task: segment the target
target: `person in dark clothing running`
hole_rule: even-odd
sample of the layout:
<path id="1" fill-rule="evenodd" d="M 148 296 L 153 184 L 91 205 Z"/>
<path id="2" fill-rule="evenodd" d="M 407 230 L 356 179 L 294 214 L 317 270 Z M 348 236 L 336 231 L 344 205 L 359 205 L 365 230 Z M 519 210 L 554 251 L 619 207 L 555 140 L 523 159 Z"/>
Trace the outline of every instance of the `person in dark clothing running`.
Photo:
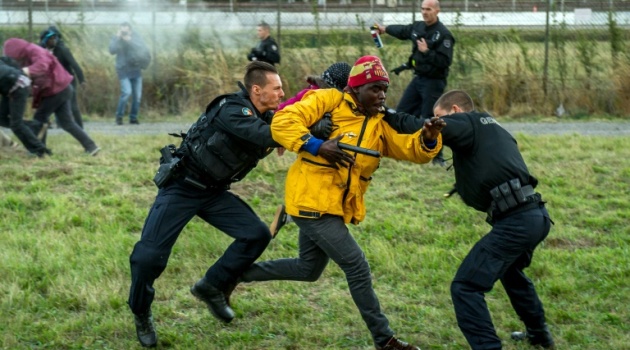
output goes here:
<path id="1" fill-rule="evenodd" d="M 0 93 L 1 97 L 0 108 L 0 126 L 9 127 L 24 146 L 28 152 L 39 157 L 43 157 L 52 153 L 37 137 L 31 127 L 29 127 L 23 119 L 30 91 L 31 80 L 24 74 L 18 62 L 8 57 L 4 56 L 0 58 Z"/>
<path id="2" fill-rule="evenodd" d="M 15 60 L 20 64 L 25 75 L 32 80 L 32 93 L 33 97 L 32 106 L 36 109 L 33 119 L 35 129 L 44 130 L 41 141 L 45 144 L 46 136 L 45 131 L 49 121 L 50 115 L 55 114 L 60 123 L 61 128 L 73 136 L 83 147 L 86 153 L 93 156 L 97 155 L 100 149 L 84 130 L 76 124 L 72 116 L 70 100 L 73 92 L 71 84 L 73 77 L 63 68 L 58 60 L 49 52 L 39 46 L 18 38 L 9 38 L 3 45 L 4 53 L 9 57 Z"/>
<path id="3" fill-rule="evenodd" d="M 496 333 L 484 296 L 500 279 L 515 311 L 525 325 L 527 332 L 514 332 L 511 337 L 516 340 L 527 339 L 530 344 L 549 349 L 554 347 L 554 341 L 546 322 L 544 309 L 533 284 L 523 271 L 532 261 L 534 250 L 548 235 L 552 222 L 539 193 L 534 191 L 539 182 L 529 171 L 512 135 L 499 124 L 490 114 L 475 111 L 473 102 L 468 94 L 460 90 L 452 90 L 439 97 L 434 109 L 434 115 L 443 119 L 447 124 L 442 130 L 443 144 L 452 150 L 457 192 L 466 205 L 487 214 L 487 221 L 493 228 L 476 243 L 461 264 L 451 285 L 451 295 L 459 327 L 473 350 L 502 349 L 501 341 Z M 395 129 L 406 134 L 420 129 L 423 125 L 416 120 L 399 118 L 393 113 L 385 118 Z"/>
<path id="4" fill-rule="evenodd" d="M 224 293 L 237 279 L 263 252 L 272 238 L 268 227 L 245 202 L 228 190 L 231 183 L 241 180 L 250 171 L 279 144 L 272 139 L 270 126 L 273 113 L 284 96 L 281 80 L 275 67 L 265 62 L 252 62 L 247 66 L 241 91 L 217 97 L 208 106 L 197 122 L 193 124 L 184 137 L 181 146 L 173 153 L 174 159 L 180 159 L 172 178 L 159 185 L 160 189 L 143 227 L 141 238 L 136 244 L 130 257 L 131 283 L 128 304 L 135 317 L 137 336 L 142 346 L 151 347 L 157 345 L 157 337 L 153 323 L 151 308 L 155 293 L 153 283 L 165 269 L 173 246 L 184 227 L 195 215 L 235 239 L 223 255 L 208 269 L 204 276 L 191 289 L 192 294 L 206 304 L 213 315 L 223 322 L 230 322 L 234 316 L 233 310 L 228 306 Z"/>
<path id="5" fill-rule="evenodd" d="M 71 100 L 72 115 L 77 125 L 83 128 L 83 122 L 82 115 L 78 106 L 77 97 L 77 89 L 79 85 L 85 86 L 85 78 L 82 69 L 76 61 L 69 48 L 67 47 L 62 39 L 62 35 L 56 26 L 51 26 L 40 34 L 40 46 L 41 46 L 51 52 L 58 60 L 67 72 L 75 78 L 72 80 L 73 92 Z"/>
<path id="6" fill-rule="evenodd" d="M 265 22 L 261 22 L 257 28 L 257 34 L 260 40 L 256 47 L 252 48 L 247 57 L 249 61 L 261 61 L 269 63 L 273 65 L 280 63 L 280 56 L 278 44 L 276 42 L 270 35 L 270 26 Z"/>
<path id="7" fill-rule="evenodd" d="M 396 108 L 397 111 L 404 112 L 417 116 L 423 119 L 430 119 L 433 115 L 433 106 L 445 89 L 449 72 L 449 68 L 452 62 L 455 39 L 451 33 L 439 19 L 440 5 L 438 0 L 424 0 L 421 5 L 423 21 L 417 21 L 408 25 L 391 25 L 385 26 L 377 24 L 380 34 L 386 33 L 398 39 L 411 41 L 411 53 L 407 66 L 414 71 L 414 77 L 404 92 Z M 441 153 L 433 159 L 434 164 L 445 166 L 443 154 Z"/>

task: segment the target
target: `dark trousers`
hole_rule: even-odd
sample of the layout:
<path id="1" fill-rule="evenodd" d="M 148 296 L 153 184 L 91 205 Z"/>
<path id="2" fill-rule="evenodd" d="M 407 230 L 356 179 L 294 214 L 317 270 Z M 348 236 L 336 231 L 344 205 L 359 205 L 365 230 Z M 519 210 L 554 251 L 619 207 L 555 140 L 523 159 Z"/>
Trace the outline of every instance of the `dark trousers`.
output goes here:
<path id="1" fill-rule="evenodd" d="M 41 102 L 34 115 L 33 119 L 41 123 L 48 123 L 50 117 L 54 112 L 60 127 L 74 137 L 84 147 L 85 151 L 89 152 L 93 150 L 97 147 L 93 140 L 88 135 L 75 121 L 71 109 L 71 100 L 73 92 L 72 86 L 68 84 L 68 87 L 59 93 L 54 95 L 42 98 Z"/>
<path id="2" fill-rule="evenodd" d="M 551 224 L 548 212 L 542 203 L 538 208 L 512 214 L 495 222 L 491 231 L 476 244 L 462 262 L 451 285 L 451 295 L 459 327 L 473 350 L 501 349 L 501 341 L 497 335 L 483 294 L 490 291 L 497 280 L 501 281 L 507 293 L 514 310 L 528 328 L 541 328 L 545 323 L 544 309 L 531 280 L 522 271 L 531 264 L 534 251 L 538 244 L 547 237 Z"/>
<path id="3" fill-rule="evenodd" d="M 414 77 L 405 90 L 400 100 L 396 109 L 400 111 L 424 118 L 430 118 L 434 115 L 433 110 L 434 104 L 443 93 L 446 86 L 446 80 L 442 79 L 432 79 L 415 75 Z M 442 151 L 441 149 L 436 158 L 443 159 Z"/>
<path id="4" fill-rule="evenodd" d="M 43 152 L 45 150 L 45 146 L 37 137 L 31 128 L 27 125 L 23 119 L 28 97 L 30 93 L 28 88 L 19 88 L 6 96 L 3 95 L 0 104 L 0 126 L 9 127 L 15 135 L 29 152 L 38 154 Z"/>
<path id="5" fill-rule="evenodd" d="M 160 189 L 143 227 L 141 238 L 136 244 L 130 257 L 131 277 L 131 284 L 128 302 L 133 313 L 142 314 L 149 310 L 155 296 L 154 282 L 165 269 L 173 246 L 184 227 L 195 215 L 235 239 L 220 258 L 208 269 L 205 275 L 208 281 L 220 290 L 226 290 L 228 286 L 234 284 L 239 276 L 263 253 L 271 239 L 270 231 L 249 206 L 237 196 L 225 189 L 201 190 L 184 183 L 179 178 Z M 214 244 L 210 238 L 207 245 Z"/>
<path id="6" fill-rule="evenodd" d="M 383 346 L 395 333 L 390 329 L 388 320 L 381 310 L 380 304 L 372 285 L 372 277 L 370 267 L 364 253 L 349 231 L 341 216 L 325 215 L 320 219 L 310 219 L 295 217 L 291 219 L 300 227 L 299 238 L 299 257 L 260 262 L 255 264 L 242 275 L 242 282 L 278 280 L 306 281 L 310 282 L 318 280 L 331 258 L 343 271 L 349 287 L 351 296 L 371 334 L 376 345 Z"/>

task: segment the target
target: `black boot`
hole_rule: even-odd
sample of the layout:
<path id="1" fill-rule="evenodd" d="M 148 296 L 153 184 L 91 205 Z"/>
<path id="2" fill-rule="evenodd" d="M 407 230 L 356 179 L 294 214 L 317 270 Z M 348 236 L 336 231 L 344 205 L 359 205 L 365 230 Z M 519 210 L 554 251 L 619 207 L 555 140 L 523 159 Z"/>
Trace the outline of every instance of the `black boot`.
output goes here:
<path id="1" fill-rule="evenodd" d="M 140 343 L 144 347 L 155 347 L 157 344 L 157 336 L 154 325 L 151 310 L 146 313 L 138 315 L 134 314 L 134 320 L 136 328 L 137 337 Z"/>
<path id="2" fill-rule="evenodd" d="M 206 303 L 209 310 L 215 317 L 222 321 L 227 323 L 231 322 L 235 315 L 234 311 L 229 307 L 226 301 L 226 295 L 220 290 L 209 283 L 204 276 L 190 290 L 193 295 L 198 299 Z"/>
<path id="3" fill-rule="evenodd" d="M 546 325 L 541 328 L 526 328 L 526 332 L 512 332 L 511 337 L 514 340 L 521 341 L 527 339 L 529 343 L 533 346 L 540 346 L 546 349 L 554 349 L 554 341 L 550 331 Z"/>
<path id="4" fill-rule="evenodd" d="M 226 303 L 230 308 L 231 306 L 230 299 L 233 292 L 236 288 L 238 284 L 242 282 L 243 281 L 239 278 L 238 277 L 237 281 L 229 285 L 228 286 L 223 292 L 223 293 L 225 297 Z"/>

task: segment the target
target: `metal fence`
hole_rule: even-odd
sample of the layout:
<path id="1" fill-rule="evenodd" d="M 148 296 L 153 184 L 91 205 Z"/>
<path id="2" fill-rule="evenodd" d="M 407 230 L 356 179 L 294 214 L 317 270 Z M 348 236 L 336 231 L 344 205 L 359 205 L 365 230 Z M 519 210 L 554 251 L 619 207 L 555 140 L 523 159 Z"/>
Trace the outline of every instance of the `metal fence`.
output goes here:
<path id="1" fill-rule="evenodd" d="M 540 105 L 549 95 L 559 105 L 571 98 L 582 103 L 583 87 L 589 87 L 589 98 L 603 100 L 589 104 L 596 110 L 615 113 L 615 109 L 628 105 L 622 99 L 630 96 L 630 77 L 623 77 L 629 71 L 617 69 L 620 62 L 630 62 L 630 52 L 626 49 L 630 36 L 630 0 L 599 0 L 485 1 L 460 0 L 441 2 L 440 20 L 456 34 L 455 55 L 448 86 L 469 88 L 473 85 L 477 91 L 508 90 L 506 100 L 517 101 L 520 95 L 527 95 L 531 106 Z M 319 40 L 320 33 L 330 30 L 339 32 L 360 33 L 364 45 L 372 45 L 366 27 L 374 22 L 385 24 L 407 24 L 421 19 L 420 1 L 400 0 L 285 0 L 271 1 L 249 0 L 198 1 L 132 0 L 124 1 L 0 0 L 0 26 L 29 26 L 34 32 L 51 24 L 63 26 L 113 27 L 126 20 L 153 33 L 152 45 L 160 43 L 157 32 L 173 36 L 194 29 L 220 37 L 223 48 L 242 48 L 244 42 L 255 43 L 254 28 L 263 20 L 274 27 L 273 35 L 284 50 L 300 47 L 310 40 L 312 45 L 348 46 L 347 37 L 342 43 L 335 35 L 329 40 Z M 392 51 L 388 51 L 389 64 L 399 64 L 402 56 L 393 58 Z M 497 61 L 508 62 L 508 68 L 496 69 Z M 398 44 L 395 39 L 387 37 L 386 45 Z M 509 50 L 503 50 L 505 41 L 511 45 Z"/>

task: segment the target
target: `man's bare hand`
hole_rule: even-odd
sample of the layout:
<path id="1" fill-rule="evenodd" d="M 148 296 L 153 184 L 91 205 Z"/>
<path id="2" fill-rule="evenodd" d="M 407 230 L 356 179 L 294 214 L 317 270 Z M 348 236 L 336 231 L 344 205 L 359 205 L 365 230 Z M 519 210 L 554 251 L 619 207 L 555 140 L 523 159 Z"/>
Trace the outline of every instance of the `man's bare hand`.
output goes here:
<path id="1" fill-rule="evenodd" d="M 338 145 L 339 140 L 344 136 L 340 135 L 332 139 L 325 141 L 320 147 L 318 154 L 320 156 L 327 160 L 330 164 L 338 168 L 338 164 L 343 167 L 347 167 L 354 164 L 354 157 L 340 149 Z"/>
<path id="2" fill-rule="evenodd" d="M 433 117 L 430 119 L 425 120 L 422 130 L 422 136 L 425 141 L 430 142 L 436 140 L 442 129 L 442 128 L 446 126 L 446 122 L 441 118 L 437 117 Z"/>
<path id="3" fill-rule="evenodd" d="M 378 29 L 379 34 L 384 34 L 386 31 L 386 26 L 376 23 L 373 25 L 379 28 Z"/>

